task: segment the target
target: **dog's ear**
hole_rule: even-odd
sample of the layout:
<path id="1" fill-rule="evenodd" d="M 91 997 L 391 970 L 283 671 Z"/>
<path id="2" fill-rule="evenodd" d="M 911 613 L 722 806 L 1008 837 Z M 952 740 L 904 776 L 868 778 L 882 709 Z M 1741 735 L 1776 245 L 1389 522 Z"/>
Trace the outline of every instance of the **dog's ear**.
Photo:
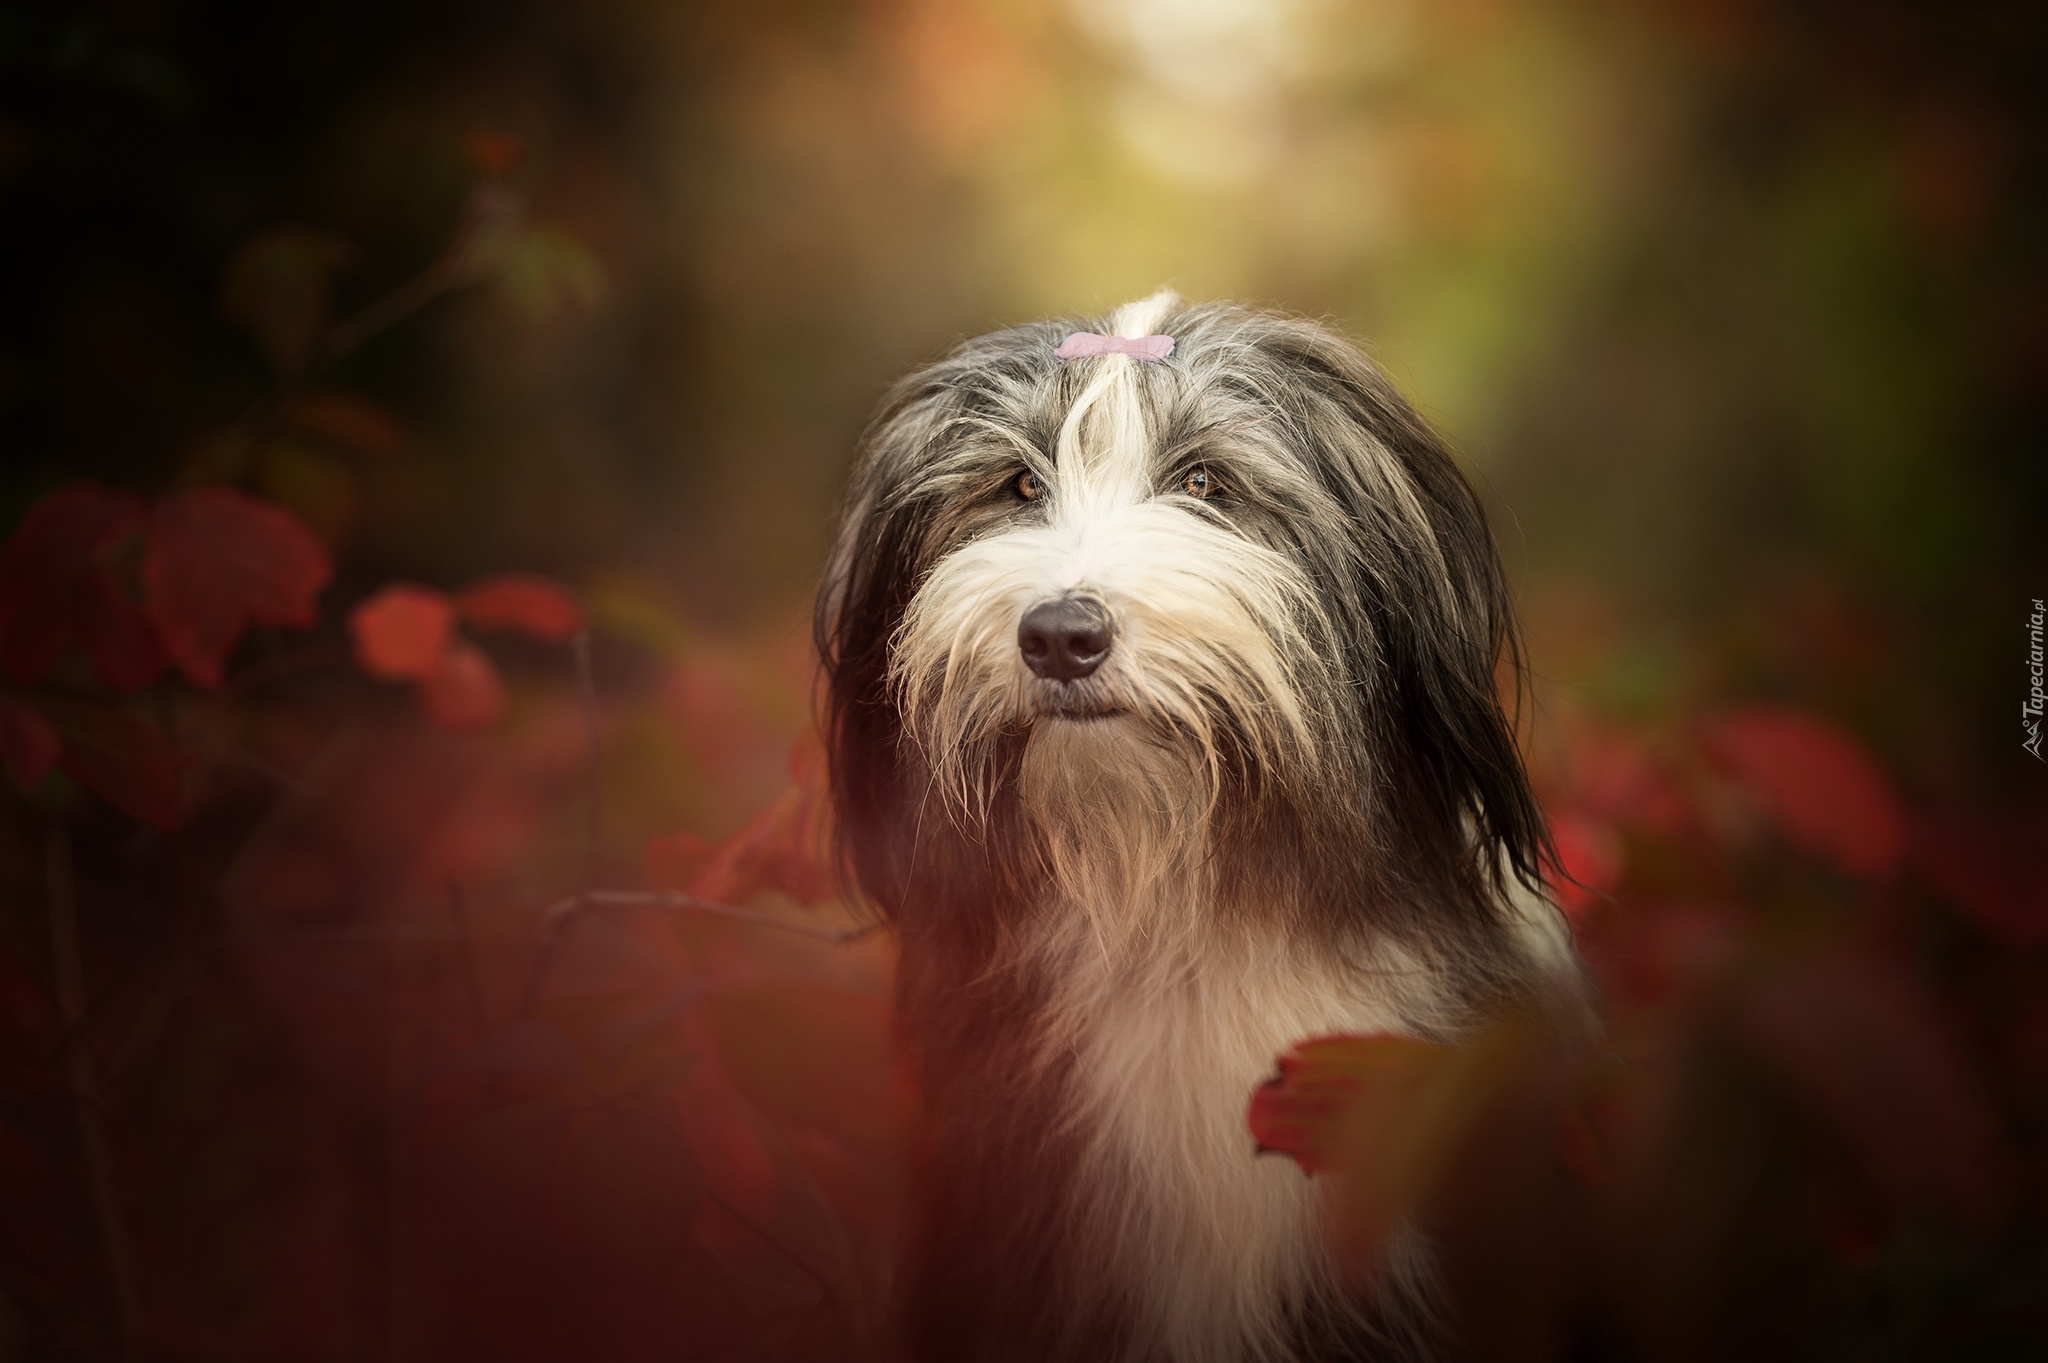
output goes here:
<path id="1" fill-rule="evenodd" d="M 890 693 L 890 641 L 915 588 L 919 565 L 913 559 L 921 537 L 902 523 L 907 509 L 886 506 L 876 451 L 869 450 L 848 501 L 816 609 L 813 632 L 826 679 L 819 725 L 825 738 L 840 870 L 859 890 L 893 917 L 902 896 L 905 862 L 895 845 L 897 830 L 891 816 L 902 801 L 902 725 Z M 879 424 L 870 439 L 889 437 L 889 427 Z"/>
<path id="2" fill-rule="evenodd" d="M 840 869 L 864 895 L 893 917 L 901 906 L 910 872 L 915 834 L 901 817 L 914 775 L 905 768 L 912 758 L 892 688 L 890 646 L 933 554 L 945 503 L 942 494 L 919 494 L 917 475 L 941 443 L 959 405 L 960 373 L 973 367 L 957 353 L 902 380 L 886 397 L 862 438 L 814 617 L 814 638 L 826 678 L 820 722 L 827 752 Z"/>
<path id="3" fill-rule="evenodd" d="M 1297 384 L 1298 409 L 1288 414 L 1316 448 L 1312 463 L 1350 528 L 1341 563 L 1323 565 L 1351 582 L 1343 644 L 1366 706 L 1374 759 L 1395 799 L 1388 803 L 1386 831 L 1402 855 L 1416 857 L 1432 881 L 1447 877 L 1497 902 L 1509 875 L 1534 887 L 1548 851 L 1548 833 L 1518 754 L 1514 721 L 1502 700 L 1502 680 L 1518 707 L 1522 693 L 1523 657 L 1507 582 L 1483 507 L 1443 441 L 1375 366 L 1344 339 L 1313 323 L 1282 323 L 1266 334 L 1262 347 Z"/>
<path id="4" fill-rule="evenodd" d="M 1064 381 L 1052 351 L 1071 324 L 1043 322 L 975 338 L 899 382 L 885 398 L 862 438 L 813 625 L 826 682 L 821 726 L 826 740 L 841 865 L 865 895 L 894 916 L 904 900 L 915 854 L 922 897 L 935 893 L 933 886 L 988 877 L 985 852 L 954 868 L 928 835 L 918 848 L 918 828 L 905 811 L 921 806 L 926 774 L 914 744 L 907 744 L 891 676 L 891 646 L 909 603 L 934 560 L 965 531 L 952 483 L 927 477 L 935 458 L 958 446 L 961 429 L 985 427 L 993 418 L 1028 428 L 1032 404 L 1025 399 L 1043 383 Z"/>

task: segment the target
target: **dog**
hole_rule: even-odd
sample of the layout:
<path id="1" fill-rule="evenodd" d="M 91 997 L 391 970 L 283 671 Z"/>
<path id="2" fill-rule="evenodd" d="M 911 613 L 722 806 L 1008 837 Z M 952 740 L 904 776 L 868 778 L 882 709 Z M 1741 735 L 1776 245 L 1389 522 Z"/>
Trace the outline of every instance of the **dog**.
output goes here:
<path id="1" fill-rule="evenodd" d="M 900 938 L 897 1021 L 924 1093 L 902 1319 L 907 1348 L 924 1360 L 1267 1360 L 1428 1355 L 1444 1333 L 1433 1312 L 1428 1245 L 1404 1234 L 1369 1294 L 1347 1288 L 1323 1245 L 1324 1187 L 1284 1159 L 1258 1159 L 1244 1119 L 1251 1092 L 1293 1042 L 1339 1031 L 1451 1037 L 1516 998 L 1575 987 L 1569 940 L 1539 886 L 1547 840 L 1496 676 L 1521 664 L 1506 581 L 1481 505 L 1440 438 L 1361 352 L 1324 325 L 1229 304 L 1188 305 L 1165 291 L 1095 321 L 1039 322 L 969 340 L 891 391 L 863 439 L 818 603 L 832 797 L 845 866 Z"/>

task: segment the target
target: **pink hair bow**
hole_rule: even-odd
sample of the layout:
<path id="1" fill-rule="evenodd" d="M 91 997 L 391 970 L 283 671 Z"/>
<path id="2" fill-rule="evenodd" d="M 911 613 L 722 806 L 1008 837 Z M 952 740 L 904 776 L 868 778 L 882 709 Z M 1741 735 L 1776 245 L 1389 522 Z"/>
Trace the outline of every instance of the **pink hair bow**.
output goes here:
<path id="1" fill-rule="evenodd" d="M 1159 361 L 1172 354 L 1175 344 L 1174 337 L 1163 335 L 1151 335 L 1137 338 L 1077 332 L 1068 336 L 1053 353 L 1062 360 L 1112 354 L 1125 354 L 1142 361 Z"/>

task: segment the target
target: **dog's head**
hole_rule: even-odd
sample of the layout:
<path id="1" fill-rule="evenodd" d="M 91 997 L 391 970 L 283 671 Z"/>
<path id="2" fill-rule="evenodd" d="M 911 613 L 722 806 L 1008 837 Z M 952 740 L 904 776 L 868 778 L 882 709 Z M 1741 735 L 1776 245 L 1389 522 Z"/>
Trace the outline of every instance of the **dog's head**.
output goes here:
<path id="1" fill-rule="evenodd" d="M 1045 322 L 979 337 L 897 386 L 865 439 L 819 607 L 819 643 L 827 669 L 834 788 L 848 859 L 865 891 L 896 912 L 927 872 L 919 860 L 942 826 L 966 831 L 991 861 L 1059 870 L 1060 849 L 1091 830 L 1148 823 L 1227 877 L 1237 863 L 1319 884 L 1322 899 L 1491 910 L 1506 875 L 1534 878 L 1543 835 L 1496 689 L 1496 666 L 1518 662 L 1502 572 L 1481 508 L 1441 442 L 1367 359 L 1325 327 L 1229 305 L 1188 306 L 1163 293 L 1094 323 Z M 1172 355 L 1156 362 L 1121 353 L 1062 360 L 1054 352 L 1075 329 L 1122 336 L 1171 335 Z"/>

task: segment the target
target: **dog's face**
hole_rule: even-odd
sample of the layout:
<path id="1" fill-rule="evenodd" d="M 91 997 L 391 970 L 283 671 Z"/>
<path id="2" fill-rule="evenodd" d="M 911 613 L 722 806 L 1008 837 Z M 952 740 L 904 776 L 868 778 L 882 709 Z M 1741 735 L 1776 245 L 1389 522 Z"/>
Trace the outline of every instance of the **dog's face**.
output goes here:
<path id="1" fill-rule="evenodd" d="M 1172 334 L 1176 350 L 1161 363 L 1120 355 L 1061 361 L 1052 352 L 1073 326 L 1046 323 L 978 339 L 900 386 L 870 434 L 821 604 L 821 645 L 831 673 L 835 783 L 853 862 L 866 888 L 893 908 L 917 874 L 913 817 L 980 829 L 991 858 L 1031 856 L 1054 871 L 1089 836 L 1159 844 L 1120 850 L 1162 873 L 1177 856 L 1209 866 L 1222 843 L 1280 839 L 1285 861 L 1407 858 L 1406 879 L 1490 877 L 1489 863 L 1531 868 L 1540 834 L 1494 689 L 1494 663 L 1511 641 L 1498 563 L 1478 505 L 1442 447 L 1374 369 L 1323 328 L 1225 306 L 1184 308 L 1164 294 L 1124 309 L 1097 329 L 1123 335 Z"/>

